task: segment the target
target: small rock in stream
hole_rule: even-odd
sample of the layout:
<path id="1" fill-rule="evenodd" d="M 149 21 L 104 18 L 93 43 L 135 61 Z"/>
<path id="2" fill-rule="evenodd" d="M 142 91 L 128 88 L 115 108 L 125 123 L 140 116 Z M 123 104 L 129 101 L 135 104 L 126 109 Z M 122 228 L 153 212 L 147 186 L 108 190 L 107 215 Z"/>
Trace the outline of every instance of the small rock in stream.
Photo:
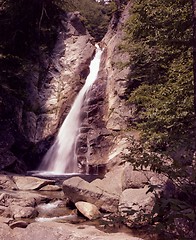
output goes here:
<path id="1" fill-rule="evenodd" d="M 14 222 L 9 225 L 11 229 L 12 228 L 13 229 L 17 227 L 18 228 L 26 228 L 28 225 L 28 223 L 24 221 L 18 221 Z"/>
<path id="2" fill-rule="evenodd" d="M 100 211 L 98 209 L 95 205 L 87 202 L 81 201 L 77 202 L 76 201 L 75 205 L 79 211 L 81 213 L 87 218 L 90 220 L 96 219 L 100 217 L 101 215 Z"/>

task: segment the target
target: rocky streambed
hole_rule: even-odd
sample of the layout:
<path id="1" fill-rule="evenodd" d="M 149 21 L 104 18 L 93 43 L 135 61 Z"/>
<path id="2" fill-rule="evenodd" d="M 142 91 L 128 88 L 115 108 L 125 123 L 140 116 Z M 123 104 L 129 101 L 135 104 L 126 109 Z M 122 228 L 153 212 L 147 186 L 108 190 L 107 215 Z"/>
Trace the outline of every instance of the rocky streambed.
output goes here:
<path id="1" fill-rule="evenodd" d="M 30 240 L 34 239 L 39 240 L 44 238 L 48 240 L 82 240 L 121 239 L 119 240 L 149 239 L 148 235 L 140 237 L 134 237 L 130 228 L 125 229 L 124 225 L 132 226 L 139 213 L 139 209 L 143 208 L 146 213 L 151 211 L 154 203 L 153 193 L 146 194 L 147 190 L 146 185 L 147 181 L 155 181 L 163 182 L 163 179 L 158 178 L 148 171 L 144 173 L 131 170 L 132 171 L 131 178 L 127 172 L 130 171 L 130 166 L 121 166 L 112 171 L 107 173 L 103 179 L 98 178 L 90 181 L 85 180 L 79 176 L 72 176 L 65 180 L 61 179 L 49 179 L 31 176 L 23 176 L 4 174 L 0 174 L 0 240 L 20 240 L 18 239 Z M 125 212 L 131 208 L 135 210 L 135 215 L 126 215 Z"/>

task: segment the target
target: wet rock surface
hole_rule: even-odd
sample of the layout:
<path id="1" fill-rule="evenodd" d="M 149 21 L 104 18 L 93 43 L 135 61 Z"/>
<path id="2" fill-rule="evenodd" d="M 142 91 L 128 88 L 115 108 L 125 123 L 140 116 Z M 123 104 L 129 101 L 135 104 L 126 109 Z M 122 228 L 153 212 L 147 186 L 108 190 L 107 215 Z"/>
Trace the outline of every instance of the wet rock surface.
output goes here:
<path id="1" fill-rule="evenodd" d="M 16 176 L 9 176 L 10 183 L 5 186 L 0 192 L 0 239 L 13 240 L 19 240 L 23 239 L 28 240 L 34 240 L 32 239 L 41 240 L 44 236 L 46 239 L 59 240 L 59 239 L 66 240 L 100 240 L 104 239 L 112 240 L 116 239 L 129 240 L 138 240 L 142 238 L 133 237 L 131 233 L 125 233 L 116 231 L 116 233 L 106 233 L 93 227 L 93 221 L 91 224 L 86 220 L 89 219 L 92 221 L 105 215 L 101 210 L 108 211 L 117 212 L 119 199 L 122 194 L 122 190 L 121 186 L 110 180 L 113 179 L 122 177 L 123 169 L 115 169 L 117 170 L 106 174 L 106 178 L 100 179 L 96 179 L 90 182 L 90 183 L 78 177 L 73 177 L 65 181 L 65 182 L 72 181 L 72 187 L 71 191 L 73 195 L 69 194 L 69 199 L 67 192 L 64 193 L 58 189 L 49 189 L 45 191 L 39 189 L 40 185 L 33 190 L 21 190 L 15 186 L 14 190 L 9 189 L 16 179 Z M 28 181 L 35 182 L 36 187 L 37 182 L 43 182 L 46 184 L 45 188 L 57 185 L 50 185 L 51 181 L 40 179 L 36 177 L 20 176 L 20 180 L 23 179 L 23 183 L 27 183 L 28 187 Z M 84 217 L 77 217 L 76 213 L 76 209 L 71 210 L 66 207 L 70 205 L 70 201 L 75 202 L 75 205 Z M 80 188 L 80 182 L 84 190 L 80 195 L 74 195 L 74 192 L 78 192 L 78 188 Z M 95 224 L 101 228 L 99 229 L 104 229 L 104 225 L 100 223 Z M 81 201 L 82 196 L 88 195 L 86 201 Z M 59 183 L 59 180 L 52 180 L 53 184 Z M 1 179 L 7 179 L 3 174 Z M 90 186 L 92 182 L 95 186 Z M 88 226 L 84 225 L 88 222 Z M 63 188 L 66 188 L 64 183 Z"/>
<path id="2" fill-rule="evenodd" d="M 112 20 L 107 33 L 99 45 L 104 49 L 103 51 L 99 74 L 97 79 L 93 85 L 91 91 L 87 94 L 82 111 L 81 119 L 83 120 L 80 130 L 80 135 L 79 135 L 77 148 L 78 161 L 81 171 L 85 171 L 87 167 L 85 162 L 88 162 L 88 166 L 92 167 L 92 171 L 97 172 L 112 168 L 111 161 L 118 163 L 122 161 L 122 154 L 125 153 L 128 146 L 128 139 L 133 133 L 127 132 L 129 118 L 134 117 L 132 113 L 134 106 L 129 105 L 126 100 L 126 89 L 127 77 L 130 71 L 129 67 L 125 67 L 121 68 L 120 65 L 124 65 L 129 58 L 129 55 L 120 51 L 120 47 L 123 43 L 124 33 L 124 27 L 129 16 L 129 9 L 132 7 L 130 2 L 127 7 L 121 13 L 114 27 Z M 102 168 L 98 168 L 101 164 Z"/>
<path id="3" fill-rule="evenodd" d="M 60 239 L 61 235 L 66 239 L 74 240 L 87 239 L 112 239 L 118 236 L 122 240 L 134 239 L 131 235 L 118 232 L 115 234 L 107 234 L 94 228 L 92 225 L 98 226 L 102 229 L 114 226 L 120 228 L 126 225 L 131 228 L 139 225 L 140 226 L 148 224 L 148 221 L 141 222 L 140 216 L 141 212 L 149 215 L 155 203 L 154 193 L 147 193 L 148 189 L 147 182 L 158 185 L 157 194 L 161 191 L 166 194 L 173 190 L 167 184 L 167 179 L 158 175 L 153 174 L 149 172 L 150 178 L 138 177 L 132 167 L 126 164 L 114 168 L 106 174 L 104 178 L 100 178 L 92 179 L 88 182 L 78 176 L 69 176 L 69 178 L 63 181 L 57 178 L 52 180 L 52 185 L 50 180 L 36 177 L 22 176 L 7 176 L 2 174 L 0 179 L 2 179 L 3 187 L 0 191 L 0 234 L 2 234 L 2 239 L 8 239 L 12 240 L 13 236 L 17 239 L 32 239 L 33 235 L 33 231 L 41 231 L 39 235 L 36 239 L 40 239 L 45 236 L 55 240 Z M 29 186 L 29 182 L 35 183 L 35 190 L 20 190 L 16 185 L 16 179 L 23 179 L 24 186 Z M 89 234 L 89 232 L 81 232 L 80 229 L 92 229 L 94 235 Z M 82 213 L 83 217 L 77 215 L 76 207 Z M 42 190 L 42 182 L 47 190 Z M 87 227 L 80 224 L 91 224 Z M 51 189 L 52 186 L 56 186 L 59 188 Z M 96 225 L 93 220 L 98 218 Z M 68 223 L 76 224 L 70 226 Z M 55 229 L 50 227 L 55 225 Z M 49 236 L 47 231 L 50 232 Z"/>
<path id="4" fill-rule="evenodd" d="M 77 226 L 69 224 L 63 224 L 57 223 L 51 222 L 53 223 L 33 223 L 29 225 L 25 228 L 15 228 L 12 230 L 5 224 L 0 224 L 0 236 L 1 240 L 19 240 L 23 239 L 28 240 L 44 240 L 42 239 L 52 240 L 104 240 L 102 239 L 109 240 L 143 240 L 140 238 L 131 236 L 130 234 L 122 233 L 105 233 L 99 230 L 92 226 L 81 225 L 77 227 Z"/>

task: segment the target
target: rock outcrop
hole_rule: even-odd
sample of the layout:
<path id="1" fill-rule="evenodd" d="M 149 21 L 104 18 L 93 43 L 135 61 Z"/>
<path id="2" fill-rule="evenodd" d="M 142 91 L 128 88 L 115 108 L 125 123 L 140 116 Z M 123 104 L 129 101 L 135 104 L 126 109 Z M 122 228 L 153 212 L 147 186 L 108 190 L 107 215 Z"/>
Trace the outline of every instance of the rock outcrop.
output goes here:
<path id="1" fill-rule="evenodd" d="M 91 203 L 95 205 L 100 209 L 107 212 L 113 212 L 117 211 L 120 197 L 122 192 L 122 178 L 124 170 L 125 169 L 121 166 L 107 173 L 103 179 L 98 178 L 89 183 L 81 178 L 82 177 L 73 177 L 63 182 L 63 189 L 65 196 L 75 203 L 79 201 L 85 201 Z"/>
<path id="2" fill-rule="evenodd" d="M 106 125 L 107 130 L 111 133 L 112 139 L 112 144 L 109 150 L 108 155 L 108 169 L 116 162 L 122 162 L 122 155 L 126 153 L 126 149 L 128 146 L 128 138 L 131 135 L 137 136 L 137 133 L 133 131 L 127 131 L 129 120 L 132 116 L 133 106 L 127 103 L 126 95 L 127 79 L 128 75 L 130 71 L 129 66 L 126 66 L 126 64 L 129 59 L 129 54 L 120 50 L 124 40 L 125 34 L 125 25 L 130 15 L 129 12 L 132 5 L 132 1 L 129 2 L 122 12 L 118 16 L 114 15 L 110 25 L 107 33 L 102 41 L 103 46 L 105 46 L 104 65 L 104 69 L 107 77 L 106 90 L 106 96 L 104 100 L 105 111 L 104 112 L 104 118 Z"/>
<path id="3" fill-rule="evenodd" d="M 93 56 L 95 50 L 93 38 L 89 34 L 80 20 L 80 16 L 78 12 L 68 13 L 63 12 L 49 3 L 46 10 L 47 14 L 47 19 L 51 22 L 50 28 L 46 28 L 41 40 L 41 44 L 36 38 L 34 43 L 31 42 L 32 46 L 28 50 L 28 62 L 26 59 L 25 66 L 21 69 L 12 69 L 14 75 L 11 80 L 2 78 L 5 84 L 1 84 L 0 91 L 0 116 L 1 120 L 0 133 L 0 170 L 8 170 L 12 172 L 23 173 L 26 169 L 25 162 L 28 168 L 35 168 L 50 145 L 50 141 L 57 131 L 62 122 L 66 116 L 75 97 L 83 85 L 86 77 L 89 71 L 89 64 Z M 50 31 L 48 38 L 45 31 Z M 41 37 L 36 35 L 41 33 L 38 32 L 34 37 Z"/>
<path id="4" fill-rule="evenodd" d="M 54 136 L 68 113 L 77 94 L 82 87 L 89 72 L 89 65 L 94 53 L 95 49 L 93 40 L 79 19 L 79 12 L 76 12 L 61 16 L 61 24 L 59 28 L 57 39 L 56 43 L 51 55 L 49 63 L 43 60 L 43 65 L 47 70 L 45 76 L 39 84 L 39 89 L 37 89 L 38 101 L 40 110 L 38 115 L 36 115 L 36 126 L 33 131 L 28 125 L 27 130 L 27 134 L 30 138 L 30 133 L 34 132 L 33 136 L 34 136 L 33 142 L 36 144 L 38 151 L 43 152 L 43 148 L 48 149 L 47 145 L 45 141 L 49 137 Z M 32 113 L 27 113 L 26 123 L 29 123 L 32 118 Z M 33 160 L 35 162 L 35 155 Z M 35 126 L 32 123 L 31 126 Z"/>
<path id="5" fill-rule="evenodd" d="M 57 14 L 55 22 L 56 35 L 51 50 L 46 52 L 44 46 L 36 46 L 31 48 L 29 55 L 34 59 L 33 64 L 29 64 L 24 71 L 20 71 L 17 76 L 22 83 L 20 91 L 16 90 L 22 94 L 14 94 L 10 88 L 4 86 L 0 88 L 1 108 L 0 115 L 1 119 L 0 136 L 0 170 L 3 169 L 16 172 L 24 172 L 26 168 L 24 160 L 29 169 L 35 169 L 40 162 L 42 157 L 49 148 L 58 130 L 69 111 L 74 99 L 79 91 L 82 87 L 89 72 L 89 65 L 95 50 L 94 41 L 80 21 L 80 12 L 68 13 L 64 13 L 56 9 L 54 14 Z M 122 12 L 118 12 L 118 19 L 115 15 L 111 22 L 107 33 L 100 45 L 104 50 L 99 74 L 97 79 L 91 90 L 86 96 L 83 106 L 81 118 L 82 122 L 77 139 L 76 150 L 79 168 L 81 172 L 88 172 L 93 173 L 104 172 L 106 164 L 110 167 L 112 160 L 118 161 L 126 150 L 127 144 L 127 134 L 126 132 L 128 119 L 131 115 L 131 107 L 127 105 L 125 97 L 126 82 L 129 71 L 128 67 L 119 68 L 119 66 L 125 63 L 129 56 L 119 50 L 124 35 L 123 28 L 129 16 L 129 11 L 131 4 L 130 2 Z"/>
<path id="6" fill-rule="evenodd" d="M 95 48 L 93 44 L 93 40 L 80 21 L 78 11 L 73 13 L 70 13 L 66 16 L 62 17 L 59 32 L 55 46 L 52 53 L 50 63 L 47 68 L 47 74 L 40 84 L 39 97 L 40 113 L 38 117 L 35 137 L 34 141 L 39 141 L 56 132 L 58 126 L 63 121 L 69 110 L 77 93 L 81 88 L 89 71 L 89 65 L 94 53 Z"/>
<path id="7" fill-rule="evenodd" d="M 142 226 L 149 223 L 149 219 L 148 217 L 152 212 L 157 200 L 157 196 L 163 195 L 170 198 L 174 192 L 174 187 L 165 176 L 154 173 L 148 170 L 142 171 L 141 172 L 133 170 L 131 166 L 127 164 L 128 165 L 116 167 L 107 173 L 103 179 L 96 179 L 91 182 L 87 182 L 80 177 L 73 177 L 64 181 L 63 184 L 63 190 L 66 198 L 73 203 L 77 203 L 79 201 L 84 201 L 93 204 L 102 212 L 110 213 L 112 217 L 112 223 L 118 222 L 119 218 L 126 225 L 130 227 Z M 149 189 L 149 185 L 153 186 L 153 193 Z M 105 220 L 109 221 L 107 216 Z"/>
<path id="8" fill-rule="evenodd" d="M 106 35 L 100 44 L 104 50 L 102 56 L 102 60 L 98 77 L 86 99 L 87 99 L 83 107 L 83 113 L 82 118 L 83 122 L 80 131 L 78 143 L 78 151 L 82 153 L 78 157 L 78 161 L 84 169 L 85 167 L 85 162 L 88 161 L 89 171 L 91 173 L 103 172 L 105 167 L 111 168 L 113 162 L 121 162 L 122 153 L 126 152 L 128 136 L 138 134 L 135 132 L 127 133 L 128 120 L 132 115 L 133 106 L 128 106 L 126 99 L 125 89 L 126 90 L 127 77 L 130 71 L 129 67 L 119 67 L 125 64 L 129 57 L 129 55 L 120 51 L 120 47 L 123 41 L 124 35 L 124 27 L 129 15 L 129 10 L 131 7 L 131 3 L 129 3 L 117 19 L 112 18 L 108 31 Z M 114 21 L 116 21 L 115 27 L 114 25 Z"/>

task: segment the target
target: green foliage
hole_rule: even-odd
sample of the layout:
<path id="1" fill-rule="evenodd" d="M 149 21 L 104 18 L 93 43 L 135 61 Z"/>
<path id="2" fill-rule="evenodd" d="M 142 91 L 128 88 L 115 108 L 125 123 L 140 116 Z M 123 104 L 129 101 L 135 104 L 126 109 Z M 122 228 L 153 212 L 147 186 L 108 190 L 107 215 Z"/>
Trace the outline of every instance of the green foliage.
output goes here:
<path id="1" fill-rule="evenodd" d="M 136 104 L 138 120 L 136 126 L 143 131 L 143 139 L 150 141 L 155 148 L 165 148 L 172 147 L 177 144 L 182 144 L 192 136 L 193 138 L 193 120 L 194 116 L 193 99 L 193 80 L 192 57 L 192 49 L 191 42 L 192 38 L 191 17 L 191 1 L 180 0 L 176 1 L 168 0 L 145 0 L 147 1 L 136 0 L 133 8 L 131 12 L 131 16 L 127 24 L 126 33 L 126 48 L 130 53 L 130 76 L 127 91 L 128 97 L 130 102 Z"/>
<path id="2" fill-rule="evenodd" d="M 106 4 L 102 1 L 98 2 L 94 0 L 77 0 L 71 1 L 61 0 L 55 0 L 55 3 L 67 12 L 75 11 L 79 11 L 81 14 L 81 19 L 90 33 L 95 39 L 96 41 L 100 41 L 104 36 L 107 31 L 107 28 L 111 17 L 113 13 L 116 9 L 115 6 L 112 1 L 108 4 Z"/>
<path id="3" fill-rule="evenodd" d="M 0 80 L 0 87 L 23 100 L 27 98 L 28 79 L 25 78 L 26 74 L 29 74 L 30 71 L 34 71 L 39 72 L 39 64 L 41 64 L 41 56 L 49 56 L 52 48 L 53 49 L 56 39 L 58 22 L 60 21 L 59 16 L 60 10 L 50 1 L 42 0 L 38 1 L 22 0 L 16 1 L 12 0 L 0 1 L 0 33 L 1 31 L 0 40 L 0 69 L 1 73 Z"/>
<path id="4" fill-rule="evenodd" d="M 193 103 L 194 97 L 193 70 L 192 47 L 192 2 L 185 0 L 135 0 L 126 29 L 126 44 L 123 48 L 130 53 L 130 73 L 127 88 L 127 99 L 136 106 L 135 119 L 131 122 L 132 126 L 140 130 L 141 134 L 140 141 L 136 142 L 130 140 L 132 146 L 129 153 L 125 158 L 137 169 L 143 169 L 147 168 L 158 173 L 162 173 L 172 180 L 176 190 L 169 196 L 163 195 L 156 195 L 157 199 L 154 211 L 151 216 L 155 224 L 158 231 L 167 233 L 171 239 L 190 239 L 195 233 L 192 231 L 195 226 L 196 216 L 196 206 L 194 200 L 196 196 L 196 168 L 193 162 L 195 146 L 194 125 L 194 107 Z M 157 186 L 150 186 L 150 190 L 154 191 Z"/>
<path id="5" fill-rule="evenodd" d="M 163 236 L 169 237 L 169 239 L 180 239 L 187 240 L 194 239 L 196 232 L 194 233 L 196 217 L 196 205 L 195 201 L 196 195 L 196 164 L 186 165 L 182 162 L 177 161 L 168 155 L 157 152 L 153 152 L 147 142 L 143 142 L 137 141 L 132 138 L 129 140 L 132 145 L 129 150 L 129 154 L 125 156 L 125 160 L 131 163 L 135 170 L 144 170 L 148 169 L 161 174 L 168 178 L 167 183 L 160 189 L 161 184 L 156 185 L 149 184 L 149 188 L 148 192 L 154 193 L 155 199 L 155 204 L 150 215 L 145 215 L 146 220 L 152 227 L 151 231 L 153 231 Z M 138 218 L 138 225 L 139 227 L 142 221 Z M 128 214 L 132 214 L 132 209 L 128 210 Z M 143 213 L 143 209 L 140 209 L 141 217 Z"/>
<path id="6" fill-rule="evenodd" d="M 120 11 L 121 7 L 129 1 L 127 0 L 122 0 L 118 1 L 114 0 L 108 0 L 107 3 L 103 0 L 98 1 L 94 0 L 71 0 L 73 1 L 65 0 L 53 0 L 54 3 L 67 12 L 79 11 L 81 14 L 81 19 L 86 27 L 90 33 L 95 39 L 97 41 L 101 41 L 108 29 L 108 24 L 114 12 Z"/>

